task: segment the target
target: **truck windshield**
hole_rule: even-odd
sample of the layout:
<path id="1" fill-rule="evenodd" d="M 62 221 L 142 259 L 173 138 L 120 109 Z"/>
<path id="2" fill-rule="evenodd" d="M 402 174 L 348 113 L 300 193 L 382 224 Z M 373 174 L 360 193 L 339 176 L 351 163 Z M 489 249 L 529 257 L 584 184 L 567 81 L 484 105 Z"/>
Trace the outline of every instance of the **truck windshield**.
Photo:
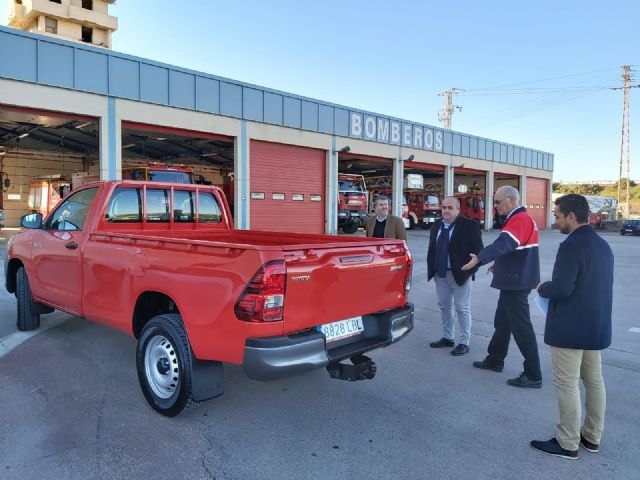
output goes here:
<path id="1" fill-rule="evenodd" d="M 187 172 L 173 171 L 159 171 L 149 170 L 148 173 L 150 181 L 161 182 L 177 183 L 186 184 L 194 183 L 191 178 L 191 174 Z"/>
<path id="2" fill-rule="evenodd" d="M 339 192 L 364 192 L 364 187 L 362 183 L 363 182 L 348 180 L 339 180 Z"/>
<path id="3" fill-rule="evenodd" d="M 439 198 L 436 196 L 431 195 L 427 195 L 425 198 L 425 205 L 431 207 L 438 207 L 439 205 Z"/>

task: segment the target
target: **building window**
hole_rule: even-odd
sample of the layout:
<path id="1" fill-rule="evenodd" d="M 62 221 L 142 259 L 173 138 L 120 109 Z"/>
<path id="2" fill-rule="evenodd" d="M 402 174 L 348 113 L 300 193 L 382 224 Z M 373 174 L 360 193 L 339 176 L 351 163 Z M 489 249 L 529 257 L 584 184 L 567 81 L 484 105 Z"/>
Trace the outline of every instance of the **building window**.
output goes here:
<path id="1" fill-rule="evenodd" d="M 87 27 L 83 26 L 82 29 L 82 40 L 83 42 L 92 43 L 93 30 L 91 27 Z"/>
<path id="2" fill-rule="evenodd" d="M 58 26 L 58 24 L 57 19 L 52 18 L 48 17 L 45 17 L 45 31 L 48 33 L 57 34 Z"/>
<path id="3" fill-rule="evenodd" d="M 91 0 L 82 0 L 82 8 L 84 9 L 93 10 L 93 1 Z"/>

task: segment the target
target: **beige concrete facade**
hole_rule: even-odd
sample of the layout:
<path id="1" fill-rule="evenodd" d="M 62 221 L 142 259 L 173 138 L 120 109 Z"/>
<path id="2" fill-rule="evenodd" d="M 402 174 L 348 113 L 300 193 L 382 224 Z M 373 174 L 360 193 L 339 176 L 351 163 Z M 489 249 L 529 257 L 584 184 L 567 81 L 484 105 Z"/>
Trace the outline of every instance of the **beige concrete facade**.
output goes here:
<path id="1" fill-rule="evenodd" d="M 112 48 L 112 33 L 118 29 L 118 23 L 117 18 L 108 14 L 108 8 L 115 0 L 94 0 L 90 1 L 76 0 L 61 0 L 57 1 L 47 0 L 9 0 L 8 26 L 22 30 L 77 42 L 87 43 L 106 48 Z"/>

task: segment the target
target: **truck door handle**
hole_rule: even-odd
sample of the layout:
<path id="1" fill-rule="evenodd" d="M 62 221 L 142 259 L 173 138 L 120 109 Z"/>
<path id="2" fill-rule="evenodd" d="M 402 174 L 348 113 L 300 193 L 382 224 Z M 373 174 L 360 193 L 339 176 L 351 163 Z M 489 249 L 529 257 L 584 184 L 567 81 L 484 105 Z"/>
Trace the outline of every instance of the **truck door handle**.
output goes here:
<path id="1" fill-rule="evenodd" d="M 74 250 L 78 248 L 78 244 L 75 242 L 70 242 L 66 244 L 65 243 L 65 247 L 69 249 Z"/>

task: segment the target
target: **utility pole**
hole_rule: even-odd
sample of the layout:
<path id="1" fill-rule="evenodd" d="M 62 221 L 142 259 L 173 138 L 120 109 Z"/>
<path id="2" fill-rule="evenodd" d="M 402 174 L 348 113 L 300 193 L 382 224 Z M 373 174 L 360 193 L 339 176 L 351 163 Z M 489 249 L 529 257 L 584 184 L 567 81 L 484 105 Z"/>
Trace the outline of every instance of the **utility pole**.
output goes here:
<path id="1" fill-rule="evenodd" d="M 463 106 L 453 105 L 453 96 L 459 93 L 464 91 L 464 89 L 452 88 L 439 94 L 439 95 L 444 97 L 444 108 L 438 112 L 438 117 L 439 121 L 443 122 L 444 129 L 450 129 L 452 121 L 452 115 L 455 110 L 461 111 Z"/>
<path id="2" fill-rule="evenodd" d="M 612 88 L 612 90 L 623 90 L 623 107 L 621 137 L 621 144 L 617 201 L 618 199 L 618 210 L 624 218 L 628 218 L 630 209 L 629 200 L 630 178 L 630 114 L 629 91 L 632 88 L 638 88 L 640 85 L 631 85 L 632 79 L 632 72 L 630 66 L 623 66 L 622 80 L 624 86 Z M 623 167 L 626 162 L 626 173 L 624 193 L 625 197 L 625 206 L 623 210 L 621 207 L 621 203 L 623 191 L 622 185 L 623 179 Z"/>

